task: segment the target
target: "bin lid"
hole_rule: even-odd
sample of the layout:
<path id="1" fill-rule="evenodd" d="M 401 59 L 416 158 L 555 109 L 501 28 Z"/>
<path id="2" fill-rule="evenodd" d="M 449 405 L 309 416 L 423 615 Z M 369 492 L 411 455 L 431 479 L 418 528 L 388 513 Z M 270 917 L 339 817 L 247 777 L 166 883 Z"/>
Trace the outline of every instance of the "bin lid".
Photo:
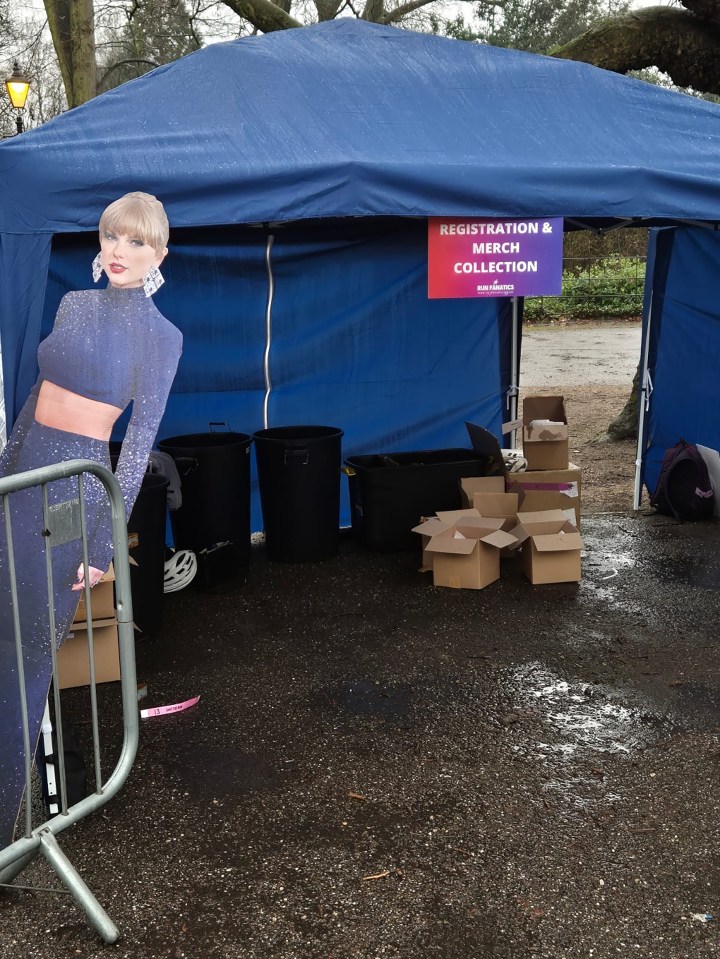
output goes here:
<path id="1" fill-rule="evenodd" d="M 257 431 L 252 435 L 255 440 L 263 440 L 274 441 L 279 443 L 298 442 L 306 443 L 342 437 L 344 432 L 337 427 L 309 425 L 272 427 Z"/>
<path id="2" fill-rule="evenodd" d="M 210 432 L 189 434 L 171 437 L 160 440 L 157 445 L 161 451 L 170 453 L 174 450 L 182 450 L 186 452 L 195 449 L 234 445 L 236 444 L 245 445 L 252 443 L 252 437 L 245 433 L 229 431 L 231 432 Z"/>

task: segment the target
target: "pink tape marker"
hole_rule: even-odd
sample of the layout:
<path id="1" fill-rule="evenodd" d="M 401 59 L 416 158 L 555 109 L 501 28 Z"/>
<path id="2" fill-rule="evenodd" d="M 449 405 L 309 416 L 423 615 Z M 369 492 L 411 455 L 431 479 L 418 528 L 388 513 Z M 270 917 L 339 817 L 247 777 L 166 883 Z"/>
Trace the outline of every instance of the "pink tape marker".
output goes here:
<path id="1" fill-rule="evenodd" d="M 176 713 L 187 709 L 197 704 L 200 700 L 200 696 L 196 696 L 183 702 L 174 704 L 157 707 L 142 709 L 139 716 L 144 719 Z"/>

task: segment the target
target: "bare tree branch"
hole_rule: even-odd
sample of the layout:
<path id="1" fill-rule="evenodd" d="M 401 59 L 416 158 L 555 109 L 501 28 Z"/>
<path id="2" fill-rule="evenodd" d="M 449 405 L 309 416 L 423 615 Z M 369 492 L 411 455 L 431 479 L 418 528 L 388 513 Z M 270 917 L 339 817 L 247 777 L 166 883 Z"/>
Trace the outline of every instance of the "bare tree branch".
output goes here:
<path id="1" fill-rule="evenodd" d="M 258 29 L 264 32 L 271 32 L 276 30 L 294 28 L 303 25 L 269 0 L 223 0 L 226 6 L 232 10 L 240 17 L 250 22 Z"/>
<path id="2" fill-rule="evenodd" d="M 384 14 L 381 22 L 387 25 L 395 23 L 414 11 L 430 4 L 435 0 L 408 0 L 396 8 Z M 463 2 L 474 2 L 474 0 L 463 0 Z"/>
<path id="3" fill-rule="evenodd" d="M 328 21 L 334 19 L 340 10 L 341 0 L 314 0 L 315 5 L 318 15 L 318 21 Z"/>

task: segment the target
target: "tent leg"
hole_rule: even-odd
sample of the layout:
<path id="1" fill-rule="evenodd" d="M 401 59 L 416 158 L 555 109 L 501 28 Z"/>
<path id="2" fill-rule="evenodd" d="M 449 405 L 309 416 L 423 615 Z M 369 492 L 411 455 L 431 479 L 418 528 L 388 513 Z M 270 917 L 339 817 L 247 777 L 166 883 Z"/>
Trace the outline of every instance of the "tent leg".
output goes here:
<path id="1" fill-rule="evenodd" d="M 644 347 L 641 361 L 640 382 L 638 409 L 637 447 L 636 452 L 633 509 L 639 511 L 642 495 L 642 469 L 644 461 L 645 429 L 645 415 L 648 408 L 651 389 L 651 383 L 648 369 L 649 355 L 649 348 L 652 318 L 652 290 L 650 291 L 647 319 L 644 334 Z"/>
<path id="2" fill-rule="evenodd" d="M 511 349 L 511 378 L 509 394 L 509 421 L 517 420 L 518 410 L 519 383 L 519 297 L 512 297 L 512 326 Z M 510 434 L 510 444 L 512 449 L 516 449 L 517 437 L 517 430 L 513 429 Z"/>

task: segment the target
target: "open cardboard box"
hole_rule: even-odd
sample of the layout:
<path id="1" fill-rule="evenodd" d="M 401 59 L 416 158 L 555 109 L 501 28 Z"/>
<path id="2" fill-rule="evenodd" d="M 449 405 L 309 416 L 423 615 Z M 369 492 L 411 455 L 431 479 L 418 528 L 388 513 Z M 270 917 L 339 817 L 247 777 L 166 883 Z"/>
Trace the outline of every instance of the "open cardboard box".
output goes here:
<path id="1" fill-rule="evenodd" d="M 504 494 L 506 490 L 506 482 L 504 474 L 503 476 L 467 477 L 461 478 L 460 483 L 460 489 L 461 501 L 463 508 L 473 508 L 473 499 L 476 494 Z"/>
<path id="2" fill-rule="evenodd" d="M 477 517 L 478 513 L 473 507 L 454 510 L 440 511 L 434 516 L 421 518 L 422 531 L 421 535 L 423 551 L 422 558 L 421 572 L 431 571 L 433 567 L 433 553 L 428 551 L 427 547 L 431 537 L 440 531 L 449 527 L 459 520 L 469 517 Z M 415 527 L 411 532 L 420 532 L 420 527 Z"/>
<path id="3" fill-rule="evenodd" d="M 435 586 L 458 588 L 481 589 L 500 578 L 500 550 L 514 542 L 515 538 L 510 534 L 501 530 L 503 518 L 483 518 L 475 511 L 466 510 L 464 516 L 459 516 L 450 522 L 440 517 L 439 525 L 431 519 L 412 530 L 429 538 L 425 547 L 426 552 L 432 556 L 433 582 Z"/>
<path id="4" fill-rule="evenodd" d="M 523 454 L 527 461 L 527 470 L 566 470 L 569 464 L 568 429 L 564 400 L 563 396 L 527 396 L 523 401 Z"/>
<path id="5" fill-rule="evenodd" d="M 579 532 L 560 509 L 518 513 L 518 526 L 511 532 L 521 549 L 521 567 L 532 584 L 543 584 L 580 581 L 581 577 L 581 554 L 583 543 Z"/>
<path id="6" fill-rule="evenodd" d="M 502 530 L 509 531 L 517 524 L 517 518 L 519 498 L 516 492 L 508 493 L 476 493 L 473 497 L 473 506 L 481 516 L 489 518 L 499 518 L 503 520 Z"/>
<path id="7" fill-rule="evenodd" d="M 420 526 L 414 529 L 419 532 L 422 527 L 421 537 L 422 547 L 422 561 L 419 572 L 431 572 L 433 567 L 433 557 L 432 553 L 428 551 L 427 547 L 433 535 L 447 528 L 450 524 L 441 520 L 437 517 L 422 518 Z"/>

